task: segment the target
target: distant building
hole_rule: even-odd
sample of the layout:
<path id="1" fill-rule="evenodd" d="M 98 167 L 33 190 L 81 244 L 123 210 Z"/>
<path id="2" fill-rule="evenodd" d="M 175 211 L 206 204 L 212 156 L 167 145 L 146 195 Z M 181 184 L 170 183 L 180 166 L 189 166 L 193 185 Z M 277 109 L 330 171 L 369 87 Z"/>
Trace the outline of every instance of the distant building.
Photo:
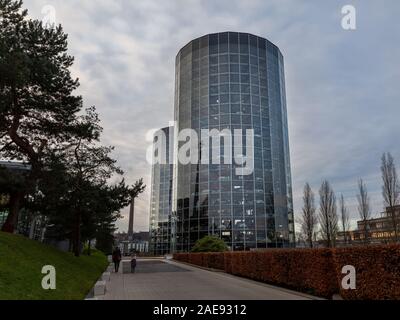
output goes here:
<path id="1" fill-rule="evenodd" d="M 123 232 L 125 233 L 115 233 L 114 236 L 115 240 L 115 244 L 120 247 L 121 250 L 124 255 L 130 254 L 133 251 L 141 253 L 149 253 L 149 232 L 141 232 L 133 233 L 132 237 L 129 233 Z"/>
<path id="2" fill-rule="evenodd" d="M 388 243 L 393 241 L 395 237 L 395 233 L 394 229 L 391 214 L 389 216 L 390 208 L 386 208 L 386 211 L 381 213 L 381 217 L 377 218 L 370 219 L 366 221 L 367 226 L 368 238 L 370 244 L 377 244 Z M 364 228 L 365 224 L 364 221 L 357 221 L 357 229 L 352 231 L 346 232 L 346 235 L 342 232 L 338 232 L 338 245 L 342 245 L 345 244 L 345 235 L 347 240 L 347 244 L 360 244 L 364 242 Z M 400 205 L 395 207 L 398 229 L 400 225 Z"/>
<path id="3" fill-rule="evenodd" d="M 8 170 L 15 172 L 23 172 L 30 171 L 31 169 L 31 165 L 20 162 L 14 161 L 0 161 L 0 167 L 2 167 Z"/>
<path id="4" fill-rule="evenodd" d="M 342 232 L 344 231 L 340 231 L 337 233 L 336 242 L 336 246 L 341 247 L 350 245 L 353 243 L 354 235 L 354 231 L 350 231 Z"/>
<path id="5" fill-rule="evenodd" d="M 9 200 L 9 196 L 8 195 L 0 194 L 0 230 L 1 228 L 5 222 L 8 216 L 8 208 L 7 208 Z"/>
<path id="6" fill-rule="evenodd" d="M 18 219 L 18 223 L 16 227 L 16 232 L 23 235 L 35 240 L 43 241 L 44 237 L 45 229 L 45 219 L 40 216 L 32 216 L 28 211 L 23 208 L 21 208 Z M 6 185 L 2 185 L 0 189 L 0 229 L 6 221 L 9 213 L 8 208 L 11 195 L 12 197 L 12 192 Z M 31 166 L 20 162 L 12 161 L 0 161 L 0 170 L 5 170 L 9 173 L 19 175 L 23 175 L 31 170 Z"/>
<path id="7" fill-rule="evenodd" d="M 135 241 L 149 241 L 149 232 L 143 231 L 134 233 L 132 239 Z M 114 234 L 115 239 L 119 241 L 124 241 L 128 240 L 129 236 L 129 234 L 125 232 L 119 232 Z"/>

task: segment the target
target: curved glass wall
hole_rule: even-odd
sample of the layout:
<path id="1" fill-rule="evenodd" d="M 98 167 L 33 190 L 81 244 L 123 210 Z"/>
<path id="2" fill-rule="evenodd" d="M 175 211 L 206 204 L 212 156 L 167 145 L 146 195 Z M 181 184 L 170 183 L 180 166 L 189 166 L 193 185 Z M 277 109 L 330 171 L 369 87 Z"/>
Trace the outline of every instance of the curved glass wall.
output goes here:
<path id="1" fill-rule="evenodd" d="M 174 187 L 173 216 L 175 233 L 173 234 L 174 250 L 179 251 L 188 251 L 198 239 L 208 235 L 216 235 L 222 238 L 232 250 L 247 250 L 251 248 L 287 247 L 294 243 L 294 237 L 291 182 L 283 58 L 279 49 L 266 39 L 245 33 L 227 32 L 207 35 L 192 41 L 179 51 L 176 60 L 175 116 L 177 133 L 186 128 L 195 129 L 200 137 L 201 129 L 228 129 L 232 132 L 236 129 L 254 129 L 254 172 L 249 175 L 237 176 L 235 161 L 230 164 L 193 164 L 183 165 L 176 161 L 174 173 Z M 175 149 L 181 147 L 184 142 L 176 143 Z"/>

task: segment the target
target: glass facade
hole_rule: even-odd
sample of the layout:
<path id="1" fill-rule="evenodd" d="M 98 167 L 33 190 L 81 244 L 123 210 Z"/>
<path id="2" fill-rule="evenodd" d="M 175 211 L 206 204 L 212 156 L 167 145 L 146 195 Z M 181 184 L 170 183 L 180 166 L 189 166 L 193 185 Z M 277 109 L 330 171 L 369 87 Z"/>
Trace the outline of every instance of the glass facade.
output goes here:
<path id="1" fill-rule="evenodd" d="M 279 49 L 266 39 L 245 33 L 227 32 L 207 35 L 192 41 L 179 51 L 176 60 L 175 110 L 176 131 L 192 128 L 200 135 L 200 130 L 205 129 L 231 130 L 242 129 L 244 134 L 246 129 L 254 129 L 254 172 L 249 175 L 237 175 L 235 161 L 230 164 L 180 164 L 177 160 L 174 169 L 172 221 L 174 231 L 172 235 L 173 250 L 180 252 L 189 251 L 197 240 L 207 235 L 215 235 L 221 237 L 232 250 L 247 250 L 251 248 L 288 247 L 294 244 L 294 231 L 290 166 L 283 57 Z M 183 142 L 178 142 L 176 148 L 182 147 Z M 222 159 L 224 150 L 220 150 Z"/>
<path id="2" fill-rule="evenodd" d="M 4 194 L 3 194 L 0 193 L 0 230 L 7 218 L 8 214 L 8 210 L 9 196 Z"/>
<path id="3" fill-rule="evenodd" d="M 152 168 L 151 196 L 150 211 L 150 239 L 149 252 L 155 255 L 165 255 L 171 251 L 170 243 L 171 239 L 171 229 L 172 193 L 172 189 L 173 167 L 170 154 L 169 155 L 170 146 L 173 142 L 173 127 L 168 127 L 160 130 L 155 133 L 153 141 L 154 145 L 160 145 L 160 149 L 155 147 L 153 157 L 163 160 L 153 163 Z"/>

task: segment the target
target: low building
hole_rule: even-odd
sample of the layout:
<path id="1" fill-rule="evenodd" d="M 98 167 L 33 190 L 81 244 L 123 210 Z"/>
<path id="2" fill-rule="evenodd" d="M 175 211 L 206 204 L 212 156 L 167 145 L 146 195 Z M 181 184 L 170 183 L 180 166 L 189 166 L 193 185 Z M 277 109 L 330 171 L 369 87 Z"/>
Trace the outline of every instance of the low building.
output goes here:
<path id="1" fill-rule="evenodd" d="M 16 192 L 16 187 L 10 188 L 8 180 L 21 178 L 18 183 L 23 184 L 24 175 L 31 170 L 31 165 L 14 161 L 0 161 L 0 230 L 6 221 L 9 213 L 9 202 L 13 192 Z M 16 232 L 24 235 L 32 239 L 42 241 L 45 229 L 44 228 L 44 219 L 38 216 L 32 216 L 28 211 L 23 208 L 21 208 L 18 219 L 18 223 L 16 227 Z"/>
<path id="2" fill-rule="evenodd" d="M 365 222 L 361 220 L 357 222 L 357 229 L 344 233 L 339 231 L 337 242 L 338 245 L 351 245 L 360 244 L 364 243 L 365 234 L 364 227 L 366 223 L 367 236 L 368 238 L 368 243 L 372 244 L 376 244 L 389 243 L 395 241 L 395 231 L 392 218 L 390 214 L 390 208 L 388 207 L 385 212 L 381 212 L 381 217 L 370 219 Z M 397 228 L 399 231 L 400 223 L 400 205 L 394 207 L 395 211 L 396 218 L 397 224 Z M 399 237 L 400 236 L 400 232 L 398 232 Z"/>
<path id="3" fill-rule="evenodd" d="M 0 230 L 7 218 L 8 214 L 8 208 L 7 208 L 9 201 L 9 196 L 4 194 L 0 194 Z"/>
<path id="4" fill-rule="evenodd" d="M 122 233 L 114 233 L 115 242 L 116 246 L 119 246 L 123 254 L 127 255 L 134 251 L 138 253 L 147 254 L 149 251 L 149 232 L 141 232 L 133 233 L 132 237 L 129 236 L 129 234 L 124 232 Z"/>

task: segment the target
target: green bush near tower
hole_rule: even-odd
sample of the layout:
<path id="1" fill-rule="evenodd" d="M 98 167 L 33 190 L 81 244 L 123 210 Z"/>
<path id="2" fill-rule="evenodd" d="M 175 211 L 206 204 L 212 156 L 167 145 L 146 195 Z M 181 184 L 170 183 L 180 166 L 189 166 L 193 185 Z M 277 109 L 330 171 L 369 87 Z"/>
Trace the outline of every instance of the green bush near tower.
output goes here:
<path id="1" fill-rule="evenodd" d="M 227 246 L 223 240 L 215 236 L 206 236 L 197 241 L 192 249 L 192 252 L 223 252 L 228 250 Z"/>

